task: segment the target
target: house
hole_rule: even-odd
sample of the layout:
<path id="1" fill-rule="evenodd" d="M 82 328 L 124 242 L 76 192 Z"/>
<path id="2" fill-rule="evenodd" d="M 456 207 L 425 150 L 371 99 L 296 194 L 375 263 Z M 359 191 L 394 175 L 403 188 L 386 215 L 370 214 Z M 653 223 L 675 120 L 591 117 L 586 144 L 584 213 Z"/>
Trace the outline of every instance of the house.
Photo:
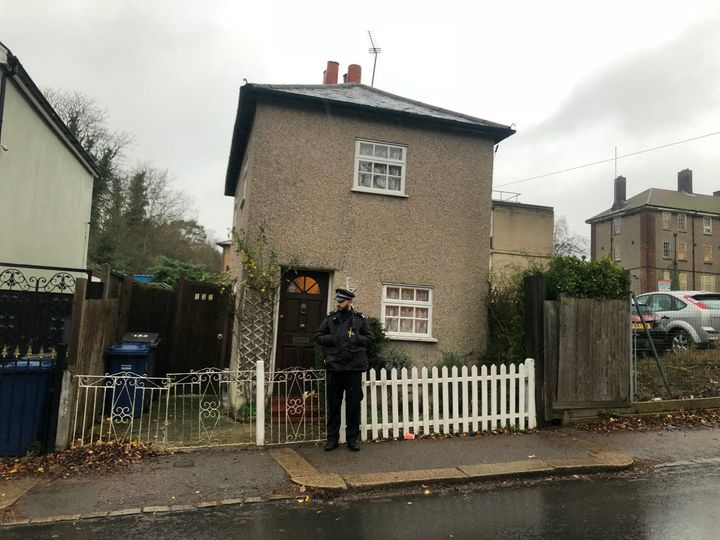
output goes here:
<path id="1" fill-rule="evenodd" d="M 277 329 L 274 345 L 276 368 L 314 365 L 313 334 L 323 316 L 334 307 L 332 290 L 339 286 L 357 289 L 356 309 L 383 322 L 389 339 L 421 365 L 436 361 L 444 350 L 462 354 L 484 350 L 486 339 L 486 302 L 490 249 L 491 179 L 495 144 L 514 133 L 510 127 L 411 100 L 362 84 L 360 65 L 350 65 L 344 83 L 337 84 L 339 64 L 329 61 L 322 85 L 245 84 L 241 89 L 225 185 L 225 195 L 234 197 L 234 229 L 248 231 L 262 224 L 281 264 L 295 266 L 282 286 L 276 315 Z"/>
<path id="2" fill-rule="evenodd" d="M 86 268 L 88 237 L 93 182 L 99 171 L 92 159 L 72 135 L 17 58 L 0 42 L 0 194 L 0 229 L 6 232 L 0 236 L 0 260 L 5 262 L 58 267 Z"/>
<path id="3" fill-rule="evenodd" d="M 549 261 L 553 253 L 554 217 L 554 211 L 553 207 L 520 203 L 515 200 L 503 200 L 493 199 L 492 203 L 490 268 L 492 274 L 500 274 L 508 272 L 514 272 L 525 269 L 532 263 L 541 265 Z"/>
<path id="4" fill-rule="evenodd" d="M 692 170 L 686 169 L 679 172 L 677 178 L 677 191 L 651 188 L 626 200 L 626 178 L 619 176 L 614 181 L 614 201 L 611 208 L 587 220 L 591 227 L 591 256 L 593 260 L 609 255 L 631 273 L 631 289 L 637 293 L 652 291 L 672 283 L 679 290 L 698 290 L 717 291 L 720 284 L 718 277 L 720 270 L 720 190 L 711 195 L 693 193 Z"/>

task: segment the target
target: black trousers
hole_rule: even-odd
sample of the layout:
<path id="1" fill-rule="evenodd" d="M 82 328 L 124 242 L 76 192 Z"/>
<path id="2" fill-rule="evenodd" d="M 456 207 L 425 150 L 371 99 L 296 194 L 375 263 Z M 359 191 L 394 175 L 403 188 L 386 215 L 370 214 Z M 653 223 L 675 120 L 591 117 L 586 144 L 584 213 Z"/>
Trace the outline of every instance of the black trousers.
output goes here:
<path id="1" fill-rule="evenodd" d="M 363 398 L 362 383 L 362 371 L 326 371 L 327 399 L 328 406 L 327 429 L 327 440 L 338 442 L 341 422 L 341 409 L 344 393 L 346 404 L 346 441 L 357 441 L 360 437 L 361 402 Z"/>

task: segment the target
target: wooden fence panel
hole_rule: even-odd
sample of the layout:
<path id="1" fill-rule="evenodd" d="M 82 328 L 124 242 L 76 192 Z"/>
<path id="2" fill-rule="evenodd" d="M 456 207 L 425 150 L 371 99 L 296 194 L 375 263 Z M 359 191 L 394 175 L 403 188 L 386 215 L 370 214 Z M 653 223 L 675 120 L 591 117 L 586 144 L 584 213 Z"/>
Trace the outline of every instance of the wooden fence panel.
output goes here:
<path id="1" fill-rule="evenodd" d="M 81 305 L 82 312 L 79 319 L 78 341 L 74 371 L 79 374 L 98 375 L 105 373 L 104 358 L 104 350 L 115 342 L 116 331 L 118 316 L 118 299 L 107 299 L 105 300 L 86 300 Z"/>
<path id="2" fill-rule="evenodd" d="M 558 302 L 545 302 L 545 353 L 547 384 L 546 395 L 550 394 L 554 409 L 629 402 L 630 363 L 628 305 L 625 300 L 577 299 L 564 297 Z M 546 407 L 545 416 L 547 420 L 549 412 Z"/>

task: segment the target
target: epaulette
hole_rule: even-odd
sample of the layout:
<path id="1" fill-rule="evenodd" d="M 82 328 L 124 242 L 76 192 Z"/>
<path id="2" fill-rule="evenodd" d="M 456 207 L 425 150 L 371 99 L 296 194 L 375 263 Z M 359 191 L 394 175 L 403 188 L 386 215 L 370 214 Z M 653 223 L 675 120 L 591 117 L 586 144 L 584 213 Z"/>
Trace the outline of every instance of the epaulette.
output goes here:
<path id="1" fill-rule="evenodd" d="M 354 310 L 354 314 L 356 314 L 356 315 L 366 319 L 367 317 L 364 313 L 357 311 Z"/>
<path id="2" fill-rule="evenodd" d="M 329 312 L 327 316 L 331 316 L 337 314 L 337 310 L 336 310 Z"/>

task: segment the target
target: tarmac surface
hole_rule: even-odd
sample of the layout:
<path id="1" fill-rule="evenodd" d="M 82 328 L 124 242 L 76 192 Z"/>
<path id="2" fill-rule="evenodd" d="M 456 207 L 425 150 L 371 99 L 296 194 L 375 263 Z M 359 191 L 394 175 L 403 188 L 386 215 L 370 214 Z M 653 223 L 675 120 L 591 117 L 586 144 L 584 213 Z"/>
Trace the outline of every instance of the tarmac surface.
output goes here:
<path id="1" fill-rule="evenodd" d="M 158 456 L 116 472 L 54 480 L 0 481 L 0 524 L 45 523 L 148 513 L 177 512 L 200 508 L 255 504 L 266 501 L 309 497 L 338 496 L 364 490 L 390 490 L 404 486 L 481 482 L 503 478 L 517 478 L 615 471 L 629 468 L 637 461 L 654 466 L 669 465 L 697 460 L 720 461 L 720 429 L 703 428 L 672 431 L 626 432 L 603 434 L 592 433 L 573 428 L 562 428 L 525 433 L 377 442 L 365 442 L 360 452 L 350 452 L 343 446 L 332 452 L 324 452 L 321 444 L 262 448 L 220 448 Z"/>

